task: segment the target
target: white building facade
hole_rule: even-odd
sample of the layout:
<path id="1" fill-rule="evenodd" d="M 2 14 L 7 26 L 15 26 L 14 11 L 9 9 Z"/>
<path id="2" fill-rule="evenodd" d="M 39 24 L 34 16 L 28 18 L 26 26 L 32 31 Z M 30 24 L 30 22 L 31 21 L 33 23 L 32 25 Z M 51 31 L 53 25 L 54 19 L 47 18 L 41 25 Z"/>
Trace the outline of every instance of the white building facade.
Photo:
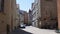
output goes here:
<path id="1" fill-rule="evenodd" d="M 35 0 L 35 1 L 32 5 L 32 10 L 33 14 L 32 12 L 33 17 L 32 22 L 33 20 L 32 24 L 33 26 L 38 27 L 39 21 L 38 23 L 38 19 L 41 17 L 40 8 L 40 0 Z"/>

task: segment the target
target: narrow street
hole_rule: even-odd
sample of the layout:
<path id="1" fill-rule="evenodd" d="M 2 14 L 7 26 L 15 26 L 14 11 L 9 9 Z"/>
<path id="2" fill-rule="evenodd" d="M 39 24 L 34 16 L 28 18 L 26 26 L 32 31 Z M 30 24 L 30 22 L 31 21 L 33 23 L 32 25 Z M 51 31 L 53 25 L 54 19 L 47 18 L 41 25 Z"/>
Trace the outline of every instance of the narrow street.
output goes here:
<path id="1" fill-rule="evenodd" d="M 23 27 L 23 29 L 19 29 L 12 32 L 11 34 L 58 34 L 54 31 L 56 30 L 51 30 L 45 29 L 41 29 L 31 26 L 26 26 L 25 30 Z"/>
<path id="2" fill-rule="evenodd" d="M 0 0 L 0 34 L 60 34 L 60 0 Z"/>
<path id="3" fill-rule="evenodd" d="M 33 34 L 58 34 L 54 31 L 56 30 L 52 30 L 44 29 L 40 29 L 32 26 L 28 26 L 24 29 L 21 29 L 28 32 L 29 32 Z"/>

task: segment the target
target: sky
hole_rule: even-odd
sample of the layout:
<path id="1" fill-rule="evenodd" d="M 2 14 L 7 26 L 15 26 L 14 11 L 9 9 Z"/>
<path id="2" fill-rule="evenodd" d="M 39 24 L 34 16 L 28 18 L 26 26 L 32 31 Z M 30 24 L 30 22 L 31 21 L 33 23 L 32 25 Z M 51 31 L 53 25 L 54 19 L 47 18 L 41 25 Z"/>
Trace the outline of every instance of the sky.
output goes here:
<path id="1" fill-rule="evenodd" d="M 33 0 L 16 0 L 16 3 L 20 5 L 19 6 L 20 9 L 28 12 L 29 10 L 30 8 L 31 10 L 31 4 L 35 1 Z"/>

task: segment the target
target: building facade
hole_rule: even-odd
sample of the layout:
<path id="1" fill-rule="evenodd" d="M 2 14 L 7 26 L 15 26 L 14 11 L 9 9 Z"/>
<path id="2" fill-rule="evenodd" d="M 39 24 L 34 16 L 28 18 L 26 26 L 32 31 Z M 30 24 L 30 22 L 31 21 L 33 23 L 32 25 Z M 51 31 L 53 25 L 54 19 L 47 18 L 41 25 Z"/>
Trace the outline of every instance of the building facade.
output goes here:
<path id="1" fill-rule="evenodd" d="M 0 17 L 1 15 L 0 20 L 0 34 L 7 34 L 7 32 L 11 32 L 14 28 L 16 26 L 15 23 L 16 25 L 15 20 L 15 15 L 16 11 L 15 13 L 16 9 L 16 1 L 14 0 L 1 0 L 0 3 L 1 3 L 0 8 Z"/>
<path id="2" fill-rule="evenodd" d="M 52 28 L 50 29 L 55 28 L 55 24 L 57 23 L 57 5 L 56 7 L 57 3 L 56 0 L 42 0 L 40 1 L 41 11 L 41 25 L 42 23 L 41 27 L 43 28 L 47 27 L 45 28 Z"/>
<path id="3" fill-rule="evenodd" d="M 26 24 L 27 26 L 28 22 L 28 14 L 25 10 L 24 13 L 24 24 Z"/>
<path id="4" fill-rule="evenodd" d="M 2 1 L 0 1 L 0 17 L 1 15 L 0 20 L 0 34 L 6 34 L 7 30 L 6 32 L 6 24 L 7 26 L 5 19 L 6 21 L 6 15 L 3 13 L 5 12 L 4 7 L 4 0 Z M 1 8 L 2 3 L 1 5 L 1 3 L 3 2 L 3 6 Z M 3 7 L 3 10 L 2 8 Z"/>
<path id="5" fill-rule="evenodd" d="M 41 17 L 40 10 L 40 0 L 35 0 L 33 4 L 32 2 L 32 9 L 33 21 L 32 19 L 33 23 L 33 27 L 34 26 L 38 27 L 39 21 L 40 23 L 39 18 Z"/>
<path id="6" fill-rule="evenodd" d="M 58 22 L 58 32 L 60 32 L 60 0 L 57 0 L 57 10 Z"/>
<path id="7" fill-rule="evenodd" d="M 32 12 L 33 18 L 33 25 L 34 25 L 40 28 L 52 28 L 50 29 L 55 28 L 56 28 L 57 18 L 57 5 L 56 7 L 57 3 L 56 0 L 35 0 L 35 1 L 32 6 L 32 8 L 33 14 Z"/>
<path id="8" fill-rule="evenodd" d="M 11 31 L 15 29 L 16 27 L 16 19 L 15 21 L 16 17 L 16 0 L 5 0 L 5 4 L 6 3 L 5 6 L 6 10 L 5 8 L 6 12 L 6 15 L 7 19 L 6 17 L 7 23 L 7 25 L 10 26 L 6 28 L 10 30 L 8 31 Z M 8 2 L 6 2 L 6 1 L 7 1 Z"/>
<path id="9" fill-rule="evenodd" d="M 16 4 L 16 8 L 17 6 L 16 11 L 16 27 L 17 29 L 20 24 L 20 15 L 19 10 L 20 12 L 19 5 L 20 4 Z"/>
<path id="10" fill-rule="evenodd" d="M 32 10 L 29 9 L 28 18 L 28 24 L 31 25 L 32 25 Z"/>
<path id="11" fill-rule="evenodd" d="M 40 0 L 37 0 L 37 25 L 38 23 L 37 27 L 40 27 L 41 25 L 41 20 L 40 22 L 41 15 L 41 11 Z"/>
<path id="12" fill-rule="evenodd" d="M 32 25 L 36 27 L 37 20 L 36 22 L 37 19 L 36 16 L 37 18 L 36 12 L 35 3 L 32 3 L 32 16 L 33 14 L 32 22 L 33 20 Z"/>
<path id="13" fill-rule="evenodd" d="M 22 10 L 19 11 L 20 15 L 20 24 L 24 24 L 24 11 Z"/>

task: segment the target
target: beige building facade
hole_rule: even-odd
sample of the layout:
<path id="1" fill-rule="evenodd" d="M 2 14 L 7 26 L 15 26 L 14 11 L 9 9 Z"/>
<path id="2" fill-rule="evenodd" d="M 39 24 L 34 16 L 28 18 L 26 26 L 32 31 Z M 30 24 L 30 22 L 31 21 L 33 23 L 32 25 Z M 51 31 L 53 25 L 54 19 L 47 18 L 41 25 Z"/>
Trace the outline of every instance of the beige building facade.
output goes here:
<path id="1" fill-rule="evenodd" d="M 2 5 L 1 9 L 2 11 L 0 13 L 0 17 L 1 15 L 0 20 L 0 34 L 7 34 L 7 29 L 11 32 L 14 28 L 16 26 L 15 23 L 16 25 L 15 20 L 15 15 L 16 11 L 15 13 L 16 9 L 16 0 L 2 0 L 0 1 L 4 4 L 0 4 Z M 3 11 L 2 9 L 3 7 Z"/>
<path id="2" fill-rule="evenodd" d="M 20 4 L 16 4 L 16 8 L 17 6 L 16 11 L 16 27 L 17 29 L 20 24 L 20 15 L 19 10 L 20 12 L 19 5 Z"/>
<path id="3" fill-rule="evenodd" d="M 58 32 L 60 32 L 60 0 L 57 0 L 57 8 L 58 20 Z"/>
<path id="4" fill-rule="evenodd" d="M 40 1 L 41 11 L 41 25 L 42 23 L 41 27 L 44 28 L 44 27 L 51 28 L 51 29 L 55 27 L 54 25 L 57 23 L 57 5 L 56 7 L 57 3 L 56 0 L 42 0 Z M 46 26 L 45 27 L 45 25 L 46 25 Z"/>
<path id="5" fill-rule="evenodd" d="M 33 18 L 33 23 L 35 21 L 37 23 L 33 24 L 40 28 L 46 28 L 44 27 L 51 28 L 55 28 L 56 24 L 57 22 L 58 24 L 57 19 L 57 5 L 56 7 L 57 3 L 56 0 L 35 0 L 35 2 L 33 4 L 33 10 L 32 8 L 33 14 L 32 12 Z M 34 9 L 35 9 L 35 10 L 34 11 Z M 35 16 L 34 17 L 34 15 L 35 15 Z M 35 18 L 35 19 L 34 20 L 34 18 Z"/>

